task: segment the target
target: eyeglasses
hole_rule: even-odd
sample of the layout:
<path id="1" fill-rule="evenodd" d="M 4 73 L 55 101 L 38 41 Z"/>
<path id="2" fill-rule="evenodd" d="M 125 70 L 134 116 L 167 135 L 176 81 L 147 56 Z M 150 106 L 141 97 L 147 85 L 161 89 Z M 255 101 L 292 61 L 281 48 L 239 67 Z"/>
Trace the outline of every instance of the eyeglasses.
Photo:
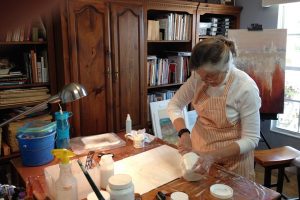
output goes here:
<path id="1" fill-rule="evenodd" d="M 213 83 L 215 84 L 220 83 L 224 80 L 225 76 L 228 71 L 214 72 L 208 72 L 205 70 L 201 68 L 197 70 L 196 71 L 196 72 L 201 78 L 204 82 L 209 83 Z"/>

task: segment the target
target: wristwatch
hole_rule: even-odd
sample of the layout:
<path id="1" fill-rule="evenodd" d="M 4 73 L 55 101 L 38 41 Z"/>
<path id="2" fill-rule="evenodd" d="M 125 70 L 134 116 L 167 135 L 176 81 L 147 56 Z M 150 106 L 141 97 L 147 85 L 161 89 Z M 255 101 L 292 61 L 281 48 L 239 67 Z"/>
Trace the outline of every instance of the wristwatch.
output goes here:
<path id="1" fill-rule="evenodd" d="M 190 131 L 186 128 L 181 129 L 178 133 L 178 137 L 181 137 L 182 134 L 187 132 L 188 133 L 190 134 Z"/>

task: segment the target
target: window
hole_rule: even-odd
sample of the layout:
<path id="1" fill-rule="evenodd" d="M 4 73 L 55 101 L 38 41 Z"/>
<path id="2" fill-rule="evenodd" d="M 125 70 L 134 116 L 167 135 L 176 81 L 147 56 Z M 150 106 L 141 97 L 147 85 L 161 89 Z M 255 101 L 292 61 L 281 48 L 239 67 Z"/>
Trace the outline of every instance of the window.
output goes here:
<path id="1" fill-rule="evenodd" d="M 295 136 L 300 137 L 300 119 L 299 115 L 300 111 L 300 11 L 300 3 L 291 3 L 287 4 L 279 5 L 278 28 L 282 28 L 287 29 L 287 41 L 286 58 L 285 81 L 285 92 L 284 113 L 278 115 L 278 120 L 272 122 L 272 128 L 273 131 L 279 132 Z"/>

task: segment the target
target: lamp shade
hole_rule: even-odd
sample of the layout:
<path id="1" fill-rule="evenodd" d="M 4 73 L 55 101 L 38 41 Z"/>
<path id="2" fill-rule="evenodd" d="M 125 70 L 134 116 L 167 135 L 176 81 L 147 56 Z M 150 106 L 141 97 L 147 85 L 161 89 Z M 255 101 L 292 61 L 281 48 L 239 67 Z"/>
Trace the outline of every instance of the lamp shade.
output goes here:
<path id="1" fill-rule="evenodd" d="M 85 88 L 81 84 L 75 83 L 71 83 L 63 87 L 59 94 L 59 97 L 62 103 L 66 103 L 74 101 L 83 97 L 87 96 L 87 92 Z"/>

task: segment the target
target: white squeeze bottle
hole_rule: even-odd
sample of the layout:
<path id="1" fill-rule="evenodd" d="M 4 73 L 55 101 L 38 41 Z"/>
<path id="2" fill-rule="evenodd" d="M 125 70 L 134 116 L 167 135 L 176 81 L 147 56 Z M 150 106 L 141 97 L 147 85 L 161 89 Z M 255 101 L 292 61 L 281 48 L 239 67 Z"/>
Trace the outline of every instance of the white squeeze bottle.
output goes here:
<path id="1" fill-rule="evenodd" d="M 71 164 L 69 160 L 69 158 L 74 156 L 76 155 L 72 152 L 66 149 L 55 149 L 51 151 L 53 155 L 61 160 L 61 162 L 59 165 L 60 170 L 59 174 L 59 178 L 56 180 L 55 185 L 56 194 L 55 197 L 56 200 L 69 200 L 78 199 L 77 192 L 77 181 L 75 177 L 73 175 L 71 169 Z"/>
<path id="2" fill-rule="evenodd" d="M 127 114 L 126 123 L 126 133 L 131 133 L 132 129 L 132 122 L 129 114 Z"/>
<path id="3" fill-rule="evenodd" d="M 100 162 L 100 185 L 102 189 L 106 189 L 106 188 L 108 184 L 108 179 L 112 176 L 114 175 L 114 162 L 112 158 L 112 154 L 102 155 Z"/>

